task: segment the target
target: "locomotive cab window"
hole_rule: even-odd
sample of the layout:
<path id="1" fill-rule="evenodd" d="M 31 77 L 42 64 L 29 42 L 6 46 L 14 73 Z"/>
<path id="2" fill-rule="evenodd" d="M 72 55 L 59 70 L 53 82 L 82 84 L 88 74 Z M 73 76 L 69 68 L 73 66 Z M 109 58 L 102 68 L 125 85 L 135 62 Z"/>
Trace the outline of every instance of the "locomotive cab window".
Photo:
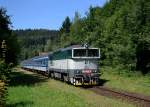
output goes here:
<path id="1" fill-rule="evenodd" d="M 97 49 L 89 49 L 88 52 L 88 57 L 99 57 L 99 50 Z"/>

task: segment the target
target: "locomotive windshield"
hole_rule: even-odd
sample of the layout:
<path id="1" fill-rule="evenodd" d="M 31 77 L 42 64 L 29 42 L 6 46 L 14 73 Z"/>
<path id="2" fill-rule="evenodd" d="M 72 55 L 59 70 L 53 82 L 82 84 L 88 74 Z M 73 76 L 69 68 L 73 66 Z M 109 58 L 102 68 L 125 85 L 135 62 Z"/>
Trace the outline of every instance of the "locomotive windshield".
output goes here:
<path id="1" fill-rule="evenodd" d="M 73 56 L 74 57 L 99 57 L 99 49 L 74 49 Z"/>
<path id="2" fill-rule="evenodd" d="M 75 49 L 74 52 L 74 57 L 86 57 L 86 50 L 84 49 Z"/>

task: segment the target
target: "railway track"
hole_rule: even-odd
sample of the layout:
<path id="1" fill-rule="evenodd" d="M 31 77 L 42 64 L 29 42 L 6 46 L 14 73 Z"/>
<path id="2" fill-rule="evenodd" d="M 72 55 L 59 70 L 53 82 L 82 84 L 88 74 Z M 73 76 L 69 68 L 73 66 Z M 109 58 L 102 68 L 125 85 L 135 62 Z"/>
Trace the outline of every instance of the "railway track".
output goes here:
<path id="1" fill-rule="evenodd" d="M 150 107 L 150 96 L 145 96 L 135 93 L 131 93 L 123 91 L 116 91 L 116 90 L 101 86 L 95 86 L 97 87 L 88 88 L 88 89 L 93 91 L 98 94 L 108 97 L 120 99 L 124 101 L 124 100 L 132 103 L 139 107 Z"/>

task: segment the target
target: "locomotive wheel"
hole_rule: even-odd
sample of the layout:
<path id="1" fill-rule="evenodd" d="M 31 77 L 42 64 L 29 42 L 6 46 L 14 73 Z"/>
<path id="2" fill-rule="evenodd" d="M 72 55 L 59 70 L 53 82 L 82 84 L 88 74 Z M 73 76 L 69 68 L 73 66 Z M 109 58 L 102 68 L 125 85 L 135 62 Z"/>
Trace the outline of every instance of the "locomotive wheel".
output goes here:
<path id="1" fill-rule="evenodd" d="M 76 80 L 77 79 L 73 78 L 73 85 L 77 86 L 76 85 Z"/>
<path id="2" fill-rule="evenodd" d="M 67 76 L 63 75 L 63 81 L 68 82 Z"/>
<path id="3" fill-rule="evenodd" d="M 63 77 L 63 81 L 67 81 L 65 79 L 65 75 L 61 76 Z"/>
<path id="4" fill-rule="evenodd" d="M 51 76 L 51 74 L 48 70 L 48 72 L 47 74 L 49 79 Z"/>
<path id="5" fill-rule="evenodd" d="M 54 78 L 54 73 L 51 73 L 51 78 Z"/>

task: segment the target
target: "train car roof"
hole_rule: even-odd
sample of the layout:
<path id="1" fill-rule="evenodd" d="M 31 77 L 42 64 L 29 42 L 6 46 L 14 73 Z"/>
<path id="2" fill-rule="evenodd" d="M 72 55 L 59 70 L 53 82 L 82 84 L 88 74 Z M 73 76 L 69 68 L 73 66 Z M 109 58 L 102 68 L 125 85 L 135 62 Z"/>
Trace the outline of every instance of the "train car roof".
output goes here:
<path id="1" fill-rule="evenodd" d="M 49 53 L 46 53 L 48 54 L 37 56 L 36 56 L 32 58 L 31 59 L 31 60 L 35 60 L 44 59 L 48 58 Z"/>
<path id="2" fill-rule="evenodd" d="M 48 54 L 37 56 L 33 57 L 29 59 L 22 61 L 23 63 L 32 61 L 45 58 L 48 58 L 48 55 L 51 53 L 46 53 Z"/>

